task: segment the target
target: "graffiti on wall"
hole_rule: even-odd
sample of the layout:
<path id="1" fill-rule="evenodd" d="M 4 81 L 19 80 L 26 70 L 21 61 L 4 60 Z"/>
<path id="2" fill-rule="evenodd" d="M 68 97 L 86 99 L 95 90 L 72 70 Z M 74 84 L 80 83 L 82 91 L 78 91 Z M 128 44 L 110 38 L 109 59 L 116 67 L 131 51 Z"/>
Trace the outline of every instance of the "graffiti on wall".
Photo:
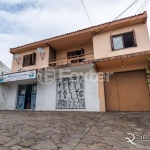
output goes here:
<path id="1" fill-rule="evenodd" d="M 85 109 L 85 84 L 84 77 L 81 76 L 79 77 L 65 78 L 61 79 L 57 79 L 57 93 L 56 108 L 59 109 Z"/>

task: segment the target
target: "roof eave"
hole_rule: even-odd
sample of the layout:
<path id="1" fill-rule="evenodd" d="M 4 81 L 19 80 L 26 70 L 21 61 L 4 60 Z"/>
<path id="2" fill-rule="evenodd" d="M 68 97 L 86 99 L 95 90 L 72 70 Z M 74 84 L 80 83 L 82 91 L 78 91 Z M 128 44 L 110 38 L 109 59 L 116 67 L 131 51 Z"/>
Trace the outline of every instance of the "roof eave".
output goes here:
<path id="1" fill-rule="evenodd" d="M 111 25 L 109 26 L 113 26 L 114 24 L 114 26 L 122 22 L 132 21 L 136 18 L 141 19 L 139 18 L 143 18 L 143 24 L 146 24 L 147 22 L 147 13 L 145 10 L 142 14 L 138 14 L 138 15 L 126 18 L 125 18 L 118 20 L 110 22 L 109 22 L 95 26 L 94 26 L 87 28 L 83 29 L 73 32 L 58 36 L 47 39 L 40 41 L 39 41 L 32 43 L 21 46 L 15 48 L 11 48 L 10 51 L 10 53 L 14 54 L 15 53 L 20 52 L 18 51 L 23 51 L 28 48 L 32 49 L 36 48 L 40 46 L 41 47 L 48 46 L 47 42 L 48 43 L 49 42 L 53 42 L 51 41 L 62 39 L 67 37 L 72 36 L 83 33 L 87 32 L 91 32 L 99 30 L 103 28 L 109 24 Z M 104 32 L 107 30 L 102 31 Z"/>

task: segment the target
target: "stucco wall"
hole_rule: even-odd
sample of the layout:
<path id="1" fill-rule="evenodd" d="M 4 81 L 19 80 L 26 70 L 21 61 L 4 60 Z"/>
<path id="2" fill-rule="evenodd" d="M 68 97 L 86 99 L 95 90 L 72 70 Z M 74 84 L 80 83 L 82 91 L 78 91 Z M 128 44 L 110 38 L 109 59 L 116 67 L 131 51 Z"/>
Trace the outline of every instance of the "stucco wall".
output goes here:
<path id="1" fill-rule="evenodd" d="M 150 41 L 148 33 L 147 25 L 145 24 L 137 24 L 139 25 L 135 25 L 130 28 L 131 27 L 126 27 L 119 29 L 116 31 L 112 31 L 101 33 L 95 36 L 94 36 L 93 40 L 94 52 L 94 59 L 97 59 L 107 57 L 120 55 L 132 53 L 143 51 L 150 50 Z M 137 43 L 137 47 L 126 48 L 124 49 L 113 51 L 111 49 L 110 35 L 114 35 L 123 33 L 128 32 L 133 30 L 133 29 L 135 30 L 135 34 Z"/>
<path id="2" fill-rule="evenodd" d="M 36 106 L 36 110 L 44 110 L 61 111 L 98 111 L 98 112 L 100 111 L 100 107 L 98 93 L 98 83 L 97 81 L 93 82 L 89 82 L 85 80 L 85 101 L 86 109 L 56 109 L 56 94 L 57 96 L 56 89 L 56 79 L 52 84 L 48 85 L 46 85 L 40 84 L 38 81 L 37 88 L 37 93 Z M 82 72 L 85 73 L 89 70 L 83 70 L 83 68 L 82 67 Z M 58 78 L 58 73 L 57 76 L 56 78 Z M 81 71 L 80 68 L 79 70 Z"/>
<path id="3" fill-rule="evenodd" d="M 0 76 L 3 72 L 3 74 L 10 73 L 10 69 L 4 64 L 0 61 Z"/>
<path id="4" fill-rule="evenodd" d="M 31 79 L 29 80 L 18 81 L 10 82 L 9 85 L 9 90 L 8 94 L 7 107 L 6 106 L 7 110 L 15 110 L 16 108 L 17 101 L 18 95 L 18 88 L 19 84 L 28 84 L 32 83 L 30 84 L 38 82 L 35 80 L 37 79 Z"/>
<path id="5" fill-rule="evenodd" d="M 44 53 L 42 53 L 42 55 L 44 59 L 42 60 L 39 51 L 38 53 L 36 49 L 35 49 L 28 51 L 20 53 L 19 52 L 20 57 L 18 58 L 19 66 L 17 63 L 15 59 L 13 59 L 11 72 L 18 72 L 18 69 L 21 68 L 25 70 L 28 70 L 37 69 L 43 66 L 48 66 L 49 58 L 49 47 L 44 47 L 43 50 L 44 48 Z M 23 61 L 23 56 L 25 55 L 32 54 L 34 51 L 36 54 L 36 61 L 35 65 L 28 66 L 26 67 L 22 67 Z"/>
<path id="6" fill-rule="evenodd" d="M 74 51 L 76 50 L 78 46 L 75 47 L 74 47 L 67 49 L 61 50 L 56 52 L 56 59 L 68 58 L 67 57 L 67 52 Z M 93 52 L 93 44 L 92 43 L 90 44 L 86 44 L 82 47 L 84 50 L 84 54 L 94 53 Z M 86 60 L 91 60 L 94 58 L 92 57 L 88 57 L 90 58 L 86 58 Z M 64 61 L 64 65 L 66 63 L 68 63 Z M 56 64 L 60 64 L 62 63 L 58 63 Z"/>
<path id="7" fill-rule="evenodd" d="M 0 110 L 5 110 L 7 106 L 7 102 L 9 90 L 9 86 L 3 85 L 1 83 L 0 88 Z"/>
<path id="8" fill-rule="evenodd" d="M 2 110 L 6 109 L 7 101 L 8 94 L 9 88 L 8 86 L 1 84 L 0 85 L 0 110 Z M 4 64 L 0 61 L 0 75 L 10 73 L 10 69 Z"/>
<path id="9" fill-rule="evenodd" d="M 25 80 L 23 81 L 11 82 L 9 88 L 8 98 L 7 107 L 8 110 L 12 110 L 16 109 L 17 100 L 18 94 L 18 86 L 21 82 L 21 84 L 26 83 L 26 84 L 30 83 L 34 83 L 37 82 L 37 88 L 36 105 L 36 109 L 34 110 L 51 111 L 100 111 L 100 107 L 98 93 L 98 83 L 97 81 L 93 82 L 85 81 L 85 97 L 86 109 L 62 109 L 56 109 L 56 80 L 52 83 L 49 85 L 44 85 L 40 83 L 36 80 Z M 79 68 L 81 68 L 77 70 L 84 72 L 82 73 L 85 73 L 90 70 L 84 70 L 82 65 L 82 67 L 77 67 Z M 56 78 L 58 78 L 58 73 L 57 76 Z"/>

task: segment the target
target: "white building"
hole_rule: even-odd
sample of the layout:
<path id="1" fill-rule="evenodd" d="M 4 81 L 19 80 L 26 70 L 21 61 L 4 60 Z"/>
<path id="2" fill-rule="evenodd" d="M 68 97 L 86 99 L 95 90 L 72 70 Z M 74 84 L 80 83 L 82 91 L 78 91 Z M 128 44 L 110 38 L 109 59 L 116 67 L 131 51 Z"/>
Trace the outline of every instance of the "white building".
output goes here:
<path id="1" fill-rule="evenodd" d="M 0 110 L 2 110 L 6 109 L 7 103 L 8 94 L 9 90 L 9 86 L 8 86 L 5 84 L 6 85 L 2 84 L 0 86 Z M 0 61 L 0 75 L 1 75 L 5 74 L 10 73 L 10 69 L 4 64 Z"/>

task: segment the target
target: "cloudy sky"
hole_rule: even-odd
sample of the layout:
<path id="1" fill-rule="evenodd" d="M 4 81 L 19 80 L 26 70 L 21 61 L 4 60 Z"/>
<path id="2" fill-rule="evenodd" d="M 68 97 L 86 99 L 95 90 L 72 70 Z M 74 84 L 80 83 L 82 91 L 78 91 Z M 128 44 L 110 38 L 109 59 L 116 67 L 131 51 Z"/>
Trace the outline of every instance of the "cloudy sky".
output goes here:
<path id="1" fill-rule="evenodd" d="M 9 49 L 12 48 L 43 39 L 48 38 L 69 32 L 91 26 L 82 4 L 80 0 L 0 0 L 0 61 L 4 62 L 11 69 L 12 56 L 9 52 Z M 93 25 L 95 25 L 109 21 L 113 20 L 116 17 L 131 4 L 135 0 L 83 0 L 83 1 L 91 19 Z M 135 15 L 135 14 L 145 0 L 140 0 L 120 18 L 127 16 Z M 143 10 L 144 12 L 145 9 L 150 17 L 150 10 L 147 9 L 150 8 L 150 1 Z M 150 30 L 150 19 L 148 19 L 149 32 Z"/>

